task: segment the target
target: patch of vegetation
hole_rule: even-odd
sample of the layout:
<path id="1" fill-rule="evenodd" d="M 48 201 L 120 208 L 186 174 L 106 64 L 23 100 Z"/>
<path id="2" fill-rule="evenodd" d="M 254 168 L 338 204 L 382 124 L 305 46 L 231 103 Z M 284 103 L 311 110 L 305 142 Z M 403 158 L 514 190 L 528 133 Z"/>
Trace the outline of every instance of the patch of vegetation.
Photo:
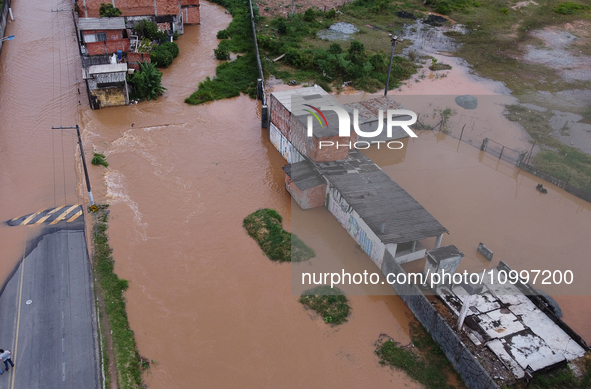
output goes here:
<path id="1" fill-rule="evenodd" d="M 391 339 L 379 344 L 376 353 L 380 358 L 381 365 L 389 365 L 403 370 L 407 373 L 409 377 L 425 386 L 428 389 L 448 389 L 455 388 L 455 386 L 448 384 L 449 374 L 455 374 L 456 380 L 461 382 L 461 379 L 445 356 L 440 347 L 432 338 L 420 324 L 411 324 L 411 336 L 414 349 L 409 347 L 403 347 Z"/>
<path id="2" fill-rule="evenodd" d="M 450 65 L 442 63 L 438 63 L 437 59 L 434 58 L 433 57 L 431 66 L 429 68 L 430 70 L 435 71 L 444 70 L 448 70 L 452 68 Z"/>
<path id="3" fill-rule="evenodd" d="M 214 2 L 221 5 L 230 10 L 233 19 L 227 29 L 229 39 L 225 39 L 221 41 L 214 53 L 218 59 L 229 59 L 229 53 L 244 53 L 231 62 L 221 63 L 216 69 L 216 77 L 212 79 L 208 77 L 198 85 L 198 90 L 185 100 L 186 103 L 195 105 L 210 101 L 234 97 L 243 93 L 247 94 L 252 98 L 256 98 L 256 88 L 258 75 L 248 3 L 243 0 L 215 0 Z"/>
<path id="4" fill-rule="evenodd" d="M 121 10 L 115 7 L 111 3 L 105 4 L 106 3 L 101 3 L 99 9 L 99 16 L 102 17 L 117 17 L 121 15 L 122 14 Z"/>
<path id="5" fill-rule="evenodd" d="M 150 53 L 150 59 L 153 64 L 157 67 L 163 67 L 167 68 L 179 54 L 179 48 L 177 44 L 173 42 L 167 41 L 152 49 Z"/>
<path id="6" fill-rule="evenodd" d="M 284 230 L 281 225 L 282 218 L 275 210 L 269 209 L 260 209 L 244 218 L 243 225 L 249 235 L 255 239 L 267 257 L 274 261 L 285 262 L 291 261 L 296 262 L 307 260 L 315 256 L 315 252 L 295 235 Z"/>
<path id="7" fill-rule="evenodd" d="M 128 287 L 128 282 L 119 278 L 114 272 L 114 261 L 112 257 L 112 250 L 109 245 L 107 232 L 108 224 L 108 215 L 106 211 L 107 205 L 99 206 L 95 228 L 93 254 L 92 258 L 94 275 L 99 288 L 99 292 L 104 304 L 104 309 L 111 334 L 115 365 L 117 372 L 117 380 L 119 389 L 139 389 L 143 387 L 141 378 L 142 370 L 141 359 L 137 349 L 133 331 L 129 327 L 125 300 L 123 294 Z"/>
<path id="8" fill-rule="evenodd" d="M 338 325 L 346 322 L 350 312 L 350 307 L 347 299 L 343 292 L 337 288 L 332 288 L 328 285 L 323 285 L 304 291 L 301 296 L 299 301 L 305 306 L 317 312 L 325 321 L 327 323 L 334 325 Z"/>
<path id="9" fill-rule="evenodd" d="M 543 149 L 534 156 L 530 162 L 535 167 L 553 176 L 585 190 L 591 180 L 591 155 L 585 153 L 576 148 L 564 144 L 550 134 L 553 130 L 549 124 L 549 120 L 553 115 L 550 111 L 542 112 L 531 110 L 521 105 L 509 105 L 505 107 L 508 111 L 506 116 L 510 120 L 521 124 L 528 133 Z"/>
<path id="10" fill-rule="evenodd" d="M 565 2 L 556 6 L 554 9 L 555 12 L 564 15 L 575 15 L 591 9 L 590 5 L 585 5 L 573 2 Z"/>
<path id="11" fill-rule="evenodd" d="M 140 64 L 140 70 L 134 74 L 129 82 L 133 87 L 132 98 L 142 100 L 156 100 L 158 96 L 162 95 L 166 89 L 161 84 L 162 73 L 156 68 L 154 64 L 144 62 Z"/>
<path id="12" fill-rule="evenodd" d="M 104 167 L 108 167 L 109 164 L 108 163 L 106 160 L 106 156 L 104 154 L 98 153 L 95 152 L 91 162 L 94 165 L 103 165 Z"/>
<path id="13" fill-rule="evenodd" d="M 362 27 L 357 35 L 359 39 L 351 41 L 346 48 L 335 42 L 330 43 L 319 40 L 316 36 L 319 30 L 330 27 L 337 13 L 324 13 L 310 8 L 304 14 L 296 14 L 288 18 L 276 17 L 258 32 L 259 47 L 266 57 L 273 58 L 285 54 L 282 64 L 278 64 L 268 60 L 262 62 L 267 75 L 272 74 L 287 81 L 294 79 L 301 83 L 332 84 L 339 86 L 344 82 L 351 81 L 355 88 L 373 92 L 384 88 L 387 76 L 389 55 L 384 50 L 372 48 L 367 50 L 365 43 L 359 40 L 367 31 Z M 413 62 L 404 57 L 396 56 L 393 62 L 390 84 L 391 89 L 398 87 L 399 81 L 407 79 L 417 71 Z M 387 38 L 386 32 L 381 32 L 382 44 Z M 380 47 L 389 48 L 390 42 Z M 373 38 L 365 41 L 371 42 Z"/>
<path id="14" fill-rule="evenodd" d="M 568 366 L 551 372 L 534 376 L 534 378 L 528 387 L 534 389 L 551 389 L 574 388 L 579 388 L 579 383 L 571 369 Z"/>
<path id="15" fill-rule="evenodd" d="M 135 25 L 134 29 L 139 36 L 154 41 L 154 40 L 159 41 L 163 41 L 168 39 L 168 34 L 164 31 L 159 31 L 157 24 L 150 20 L 144 19 L 139 22 L 139 23 Z"/>
<path id="16" fill-rule="evenodd" d="M 230 36 L 230 34 L 228 30 L 219 30 L 216 35 L 217 39 L 228 39 Z"/>

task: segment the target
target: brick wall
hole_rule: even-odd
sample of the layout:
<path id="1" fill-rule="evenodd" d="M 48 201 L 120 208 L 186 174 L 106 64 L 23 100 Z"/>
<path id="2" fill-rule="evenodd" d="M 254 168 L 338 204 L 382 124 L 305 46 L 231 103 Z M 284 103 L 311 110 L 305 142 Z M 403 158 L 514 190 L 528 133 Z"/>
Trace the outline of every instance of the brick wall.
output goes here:
<path id="1" fill-rule="evenodd" d="M 200 10 L 199 5 L 184 5 L 181 7 L 183 18 L 183 23 L 186 24 L 200 24 Z"/>
<path id="2" fill-rule="evenodd" d="M 271 94 L 270 104 L 271 110 L 271 121 L 288 140 L 290 139 L 289 134 L 290 119 L 291 113 Z"/>
<path id="3" fill-rule="evenodd" d="M 136 70 L 137 71 L 139 71 L 139 63 L 142 62 L 146 62 L 151 63 L 150 56 L 149 54 L 145 53 L 131 53 L 131 52 L 126 54 L 128 66 L 128 68 L 132 68 Z"/>
<path id="4" fill-rule="evenodd" d="M 291 181 L 290 177 L 286 173 L 285 181 L 285 185 L 286 189 L 291 195 L 301 208 L 305 210 L 320 207 L 324 205 L 326 193 L 326 184 L 321 185 L 307 189 L 302 191 Z"/>
<path id="5" fill-rule="evenodd" d="M 180 12 L 180 0 L 114 0 L 114 6 L 123 12 L 122 16 L 137 16 L 160 15 L 178 15 Z M 104 0 L 77 0 L 79 9 L 79 17 L 100 17 L 99 12 L 100 4 L 107 2 Z"/>
<path id="6" fill-rule="evenodd" d="M 114 40 L 109 40 L 105 42 L 99 42 L 87 43 L 86 45 L 89 56 L 90 55 L 112 54 L 117 52 L 119 50 L 125 52 L 130 50 L 129 38 L 124 39 Z"/>
<path id="7" fill-rule="evenodd" d="M 313 146 L 309 147 L 308 155 L 314 162 L 324 162 L 329 161 L 342 160 L 347 158 L 350 150 L 349 143 L 353 146 L 357 139 L 357 134 L 353 131 L 350 137 L 340 137 L 337 135 L 329 137 L 324 137 L 318 138 L 315 136 L 312 137 Z M 324 142 L 329 141 L 333 142 L 334 146 L 328 146 L 324 143 L 320 149 L 320 141 Z M 336 147 L 337 143 L 342 146 Z"/>

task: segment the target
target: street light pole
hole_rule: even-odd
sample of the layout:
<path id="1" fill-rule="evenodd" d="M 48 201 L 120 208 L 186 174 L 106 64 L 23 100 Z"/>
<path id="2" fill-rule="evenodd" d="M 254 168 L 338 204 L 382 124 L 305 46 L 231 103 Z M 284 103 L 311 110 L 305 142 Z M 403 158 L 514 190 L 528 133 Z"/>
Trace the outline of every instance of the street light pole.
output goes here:
<path id="1" fill-rule="evenodd" d="M 389 87 L 389 83 L 391 70 L 393 59 L 395 46 L 398 41 L 402 42 L 404 40 L 402 39 L 399 40 L 398 36 L 394 36 L 391 34 L 387 35 L 390 37 L 392 44 L 391 51 L 391 55 L 389 63 L 385 91 L 384 90 L 384 95 L 386 98 Z"/>
<path id="2" fill-rule="evenodd" d="M 93 196 L 91 191 L 91 187 L 86 163 L 84 151 L 81 139 L 80 128 L 79 130 L 79 125 L 74 126 L 66 126 L 68 127 L 62 126 L 57 127 L 52 125 L 52 129 L 76 129 L 77 133 L 78 142 L 80 150 L 83 166 L 85 177 L 88 194 L 90 203 L 90 210 L 95 211 L 99 209 L 94 204 Z"/>

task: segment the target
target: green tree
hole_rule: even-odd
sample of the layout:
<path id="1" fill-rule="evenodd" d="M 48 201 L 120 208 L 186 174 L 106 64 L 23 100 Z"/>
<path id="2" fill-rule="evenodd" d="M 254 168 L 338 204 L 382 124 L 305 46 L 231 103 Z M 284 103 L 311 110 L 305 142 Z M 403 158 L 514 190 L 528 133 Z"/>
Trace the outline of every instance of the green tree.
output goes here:
<path id="1" fill-rule="evenodd" d="M 166 89 L 161 84 L 162 73 L 157 69 L 154 64 L 144 62 L 140 64 L 140 71 L 134 75 L 130 82 L 135 88 L 134 97 L 142 100 L 147 99 L 145 100 L 157 99 L 157 97 L 163 94 Z"/>
<path id="2" fill-rule="evenodd" d="M 108 3 L 110 4 L 101 3 L 99 9 L 99 13 L 100 17 L 117 17 L 121 15 L 122 11 L 119 9 L 113 6 L 113 4 Z"/>

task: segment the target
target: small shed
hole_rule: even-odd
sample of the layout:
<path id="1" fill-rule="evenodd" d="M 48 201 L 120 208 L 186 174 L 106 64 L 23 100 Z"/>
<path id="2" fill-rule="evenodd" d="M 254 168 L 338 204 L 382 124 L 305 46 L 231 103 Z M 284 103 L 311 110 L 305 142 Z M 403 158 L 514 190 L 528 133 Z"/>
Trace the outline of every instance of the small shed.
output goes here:
<path id="1" fill-rule="evenodd" d="M 306 160 L 283 166 L 286 176 L 285 185 L 287 190 L 298 204 L 304 210 L 323 206 L 325 201 L 326 193 L 326 182 L 316 169 L 312 163 Z"/>
<path id="2" fill-rule="evenodd" d="M 87 84 L 90 96 L 91 104 L 93 109 L 98 109 L 106 107 L 125 105 L 129 103 L 129 99 L 128 86 L 126 81 L 127 67 L 127 63 L 115 63 L 113 64 L 108 64 L 92 65 L 87 68 L 83 69 L 83 78 Z"/>

